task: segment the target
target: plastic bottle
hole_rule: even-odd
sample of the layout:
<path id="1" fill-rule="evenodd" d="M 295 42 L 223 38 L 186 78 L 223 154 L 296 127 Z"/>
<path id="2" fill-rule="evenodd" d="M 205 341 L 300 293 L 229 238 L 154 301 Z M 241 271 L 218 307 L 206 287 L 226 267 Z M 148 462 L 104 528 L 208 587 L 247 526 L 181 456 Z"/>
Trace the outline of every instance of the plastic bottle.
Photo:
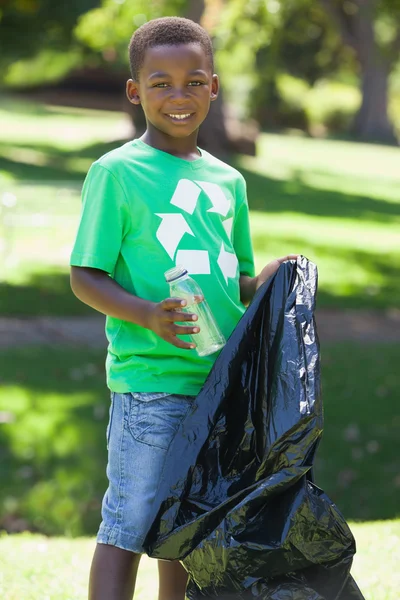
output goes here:
<path id="1" fill-rule="evenodd" d="M 192 323 L 201 330 L 198 333 L 189 336 L 196 346 L 196 350 L 199 356 L 206 356 L 216 352 L 224 346 L 226 341 L 220 330 L 206 301 L 203 293 L 199 285 L 188 275 L 188 271 L 183 267 L 177 266 L 165 272 L 165 277 L 170 289 L 170 296 L 187 300 L 187 305 L 181 309 L 183 312 L 194 313 L 198 315 L 198 320 Z"/>

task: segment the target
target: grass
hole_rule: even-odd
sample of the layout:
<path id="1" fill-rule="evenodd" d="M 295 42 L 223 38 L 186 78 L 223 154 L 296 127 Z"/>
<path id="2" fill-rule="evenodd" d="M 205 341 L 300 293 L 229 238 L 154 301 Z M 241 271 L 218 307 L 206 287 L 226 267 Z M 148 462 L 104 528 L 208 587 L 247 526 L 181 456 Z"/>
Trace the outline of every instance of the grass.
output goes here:
<path id="1" fill-rule="evenodd" d="M 237 162 L 247 181 L 252 212 L 252 235 L 258 269 L 272 256 L 292 252 L 301 252 L 319 265 L 320 280 L 318 302 L 320 307 L 351 308 L 384 308 L 398 305 L 400 298 L 396 274 L 400 266 L 400 195 L 398 190 L 400 149 L 361 144 L 264 134 L 260 139 L 257 158 L 243 157 Z"/>
<path id="2" fill-rule="evenodd" d="M 2 558 L 0 570 L 0 595 L 5 600 L 83 600 L 87 593 L 87 581 L 91 558 L 94 547 L 94 540 L 84 538 L 72 540 L 63 538 L 50 539 L 39 535 L 23 534 L 0 537 L 0 551 Z M 400 581 L 398 569 L 400 536 L 400 521 L 384 521 L 386 522 L 356 523 L 350 525 L 357 542 L 358 550 L 353 563 L 352 574 L 367 600 L 393 600 L 397 597 Z M 141 562 L 138 576 L 136 600 L 157 600 L 157 563 L 144 556 Z"/>
<path id="3" fill-rule="evenodd" d="M 9 97 L 3 97 L 0 106 L 0 117 L 2 124 L 0 135 L 0 141 L 15 148 L 22 147 L 27 148 L 31 146 L 39 151 L 44 147 L 49 147 L 54 154 L 58 150 L 75 154 L 76 150 L 82 146 L 110 139 L 115 139 L 116 134 L 129 135 L 129 123 L 122 117 L 121 113 L 106 111 L 51 106 Z"/>
<path id="4" fill-rule="evenodd" d="M 400 281 L 397 275 L 400 265 L 400 172 L 398 168 L 400 153 L 398 148 L 278 135 L 262 134 L 259 140 L 257 157 L 238 157 L 234 163 L 244 174 L 248 183 L 252 233 L 257 269 L 276 256 L 292 252 L 305 254 L 318 265 L 320 275 L 319 307 L 390 309 L 400 304 Z M 0 117 L 7 115 L 6 126 L 0 131 L 0 202 L 5 199 L 0 216 L 0 230 L 3 244 L 0 248 L 0 312 L 5 315 L 66 314 L 86 314 L 87 310 L 78 303 L 69 292 L 67 264 L 79 217 L 81 184 L 91 162 L 121 142 L 120 138 L 129 136 L 129 125 L 121 114 L 58 108 L 1 101 Z"/>
<path id="5" fill-rule="evenodd" d="M 252 233 L 258 269 L 273 257 L 296 250 L 318 263 L 320 276 L 318 307 L 391 309 L 399 306 L 400 298 L 400 193 L 399 149 L 277 135 L 261 135 L 257 158 L 238 157 L 235 163 L 247 178 L 251 212 Z M 105 487 L 105 433 L 109 401 L 103 378 L 105 351 L 80 348 L 40 346 L 0 351 L 0 442 L 3 459 L 0 463 L 0 528 L 17 531 L 26 528 L 46 534 L 71 536 L 94 535 L 98 522 L 101 498 Z M 80 211 L 80 186 L 89 164 L 128 135 L 128 124 L 118 114 L 47 107 L 1 100 L 0 118 L 5 124 L 0 133 L 0 314 L 20 316 L 94 314 L 70 294 L 67 263 Z M 316 482 L 329 494 L 352 524 L 358 544 L 353 573 L 368 600 L 394 600 L 400 585 L 398 573 L 400 526 L 398 500 L 400 487 L 399 406 L 398 346 L 386 344 L 370 346 L 347 344 L 326 344 L 322 349 L 325 432 L 316 460 Z M 0 596 L 6 600 L 73 600 L 85 597 L 87 576 L 94 539 L 44 538 L 37 534 L 0 537 Z M 138 599 L 153 600 L 156 596 L 155 564 L 145 559 L 140 574 Z"/>
<path id="6" fill-rule="evenodd" d="M 0 478 L 2 482 L 0 493 L 0 524 L 12 531 L 16 519 L 21 519 L 31 529 L 49 534 L 56 533 L 74 535 L 94 532 L 97 526 L 102 494 L 106 486 L 105 471 L 106 456 L 105 435 L 108 414 L 109 398 L 104 379 L 105 352 L 100 350 L 33 346 L 14 350 L 3 351 L 0 358 L 2 385 L 0 393 L 0 442 L 3 458 L 0 464 Z"/>
<path id="7" fill-rule="evenodd" d="M 23 348 L 3 350 L 0 355 L 2 385 L 0 389 L 0 443 L 3 459 L 0 463 L 0 526 L 10 531 L 26 528 L 52 535 L 93 535 L 97 528 L 101 501 L 106 484 L 105 473 L 106 456 L 105 439 L 109 400 L 104 381 L 104 350 L 43 346 L 28 346 Z M 316 481 L 338 505 L 347 519 L 367 521 L 400 518 L 398 499 L 400 486 L 400 444 L 398 435 L 400 416 L 397 399 L 400 387 L 400 376 L 398 372 L 398 349 L 395 345 L 325 344 L 322 353 L 325 429 L 316 462 Z"/>
<path id="8" fill-rule="evenodd" d="M 400 517 L 399 497 L 400 491 L 400 442 L 398 434 L 400 426 L 400 412 L 397 400 L 400 389 L 400 375 L 397 367 L 398 345 L 365 345 L 354 343 L 324 344 L 321 349 L 322 385 L 325 424 L 323 438 L 316 458 L 316 481 L 337 504 L 348 519 L 365 521 Z"/>

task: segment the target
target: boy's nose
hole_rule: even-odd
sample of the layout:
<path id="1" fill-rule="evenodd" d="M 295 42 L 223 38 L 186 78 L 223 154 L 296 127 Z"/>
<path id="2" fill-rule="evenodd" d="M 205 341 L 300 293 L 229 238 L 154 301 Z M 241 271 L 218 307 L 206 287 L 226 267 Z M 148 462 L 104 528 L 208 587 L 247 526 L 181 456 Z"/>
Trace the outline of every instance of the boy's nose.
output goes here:
<path id="1" fill-rule="evenodd" d="M 180 90 L 176 89 L 171 91 L 170 100 L 175 103 L 184 104 L 187 100 L 187 94 L 186 90 L 182 89 Z"/>

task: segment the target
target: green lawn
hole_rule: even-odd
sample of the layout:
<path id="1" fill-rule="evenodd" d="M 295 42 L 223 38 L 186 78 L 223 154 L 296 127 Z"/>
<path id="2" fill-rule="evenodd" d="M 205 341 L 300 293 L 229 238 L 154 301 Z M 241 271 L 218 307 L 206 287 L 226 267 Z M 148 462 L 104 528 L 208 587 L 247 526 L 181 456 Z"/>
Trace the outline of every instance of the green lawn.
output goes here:
<path id="1" fill-rule="evenodd" d="M 238 157 L 234 162 L 247 178 L 257 269 L 272 258 L 290 252 L 301 252 L 318 264 L 320 279 L 318 307 L 391 309 L 400 306 L 400 150 L 395 148 L 264 134 L 260 137 L 257 157 Z M 100 504 L 105 484 L 105 433 L 109 401 L 104 381 L 104 350 L 40 346 L 0 351 L 0 482 L 0 526 L 9 530 L 29 528 L 49 535 L 68 536 L 94 535 L 98 523 Z M 120 114 L 47 107 L 1 100 L 0 109 L 0 191 L 0 315 L 94 314 L 71 295 L 68 278 L 68 259 L 80 211 L 80 187 L 89 164 L 129 135 L 129 125 Z M 400 586 L 398 571 L 400 526 L 400 471 L 398 346 L 388 344 L 368 345 L 346 343 L 322 345 L 322 370 L 325 417 L 324 436 L 316 458 L 316 481 L 352 522 L 359 549 L 353 572 L 368 600 L 396 600 Z M 0 538 L 0 597 L 6 600 L 83 600 L 94 539 L 50 539 L 25 535 Z M 154 563 L 146 560 L 140 575 L 141 600 L 154 600 L 156 591 Z"/>
<path id="2" fill-rule="evenodd" d="M 0 354 L 1 373 L 0 402 L 0 446 L 3 450 L 0 465 L 0 524 L 11 530 L 21 522 L 31 529 L 53 535 L 93 535 L 97 528 L 102 495 L 106 486 L 105 473 L 106 456 L 105 439 L 109 400 L 104 381 L 104 352 L 100 350 L 43 346 L 3 350 Z M 400 443 L 398 432 L 400 427 L 399 394 L 398 347 L 393 344 L 368 345 L 348 344 L 324 344 L 322 351 L 322 376 L 325 417 L 324 436 L 316 458 L 316 481 L 338 505 L 347 519 L 366 521 L 400 518 L 399 498 L 400 490 Z"/>
<path id="3" fill-rule="evenodd" d="M 400 149 L 345 142 L 317 140 L 277 135 L 263 135 L 259 142 L 257 158 L 242 157 L 237 163 L 248 183 L 249 200 L 252 211 L 252 233 L 258 268 L 271 257 L 289 252 L 300 252 L 316 262 L 319 268 L 319 306 L 355 308 L 398 306 L 400 299 L 397 274 L 400 266 Z"/>
<path id="4" fill-rule="evenodd" d="M 63 538 L 51 539 L 37 535 L 22 534 L 18 535 L 0 537 L 0 551 L 2 558 L 0 566 L 0 593 L 2 600 L 84 600 L 87 596 L 87 579 L 95 540 L 82 538 L 73 540 Z M 367 600 L 395 600 L 398 596 L 400 581 L 398 566 L 400 559 L 400 521 L 349 524 L 357 541 L 357 553 L 354 559 L 352 574 Z M 157 600 L 157 571 L 156 562 L 144 557 L 141 562 L 137 584 L 137 600 Z"/>
<path id="5" fill-rule="evenodd" d="M 235 164 L 246 176 L 251 213 L 251 223 L 257 270 L 272 258 L 290 252 L 299 252 L 316 262 L 319 268 L 320 282 L 318 302 L 320 307 L 353 308 L 393 308 L 400 304 L 400 281 L 397 275 L 400 265 L 400 148 L 277 135 L 263 134 L 259 140 L 257 157 L 236 157 Z M 129 135 L 129 123 L 118 113 L 47 107 L 2 101 L 0 105 L 0 119 L 7 125 L 0 130 L 0 198 L 3 202 L 0 218 L 0 313 L 13 315 L 60 314 L 82 314 L 88 311 L 69 294 L 67 264 L 80 212 L 80 189 L 85 173 L 93 160 L 120 143 Z"/>

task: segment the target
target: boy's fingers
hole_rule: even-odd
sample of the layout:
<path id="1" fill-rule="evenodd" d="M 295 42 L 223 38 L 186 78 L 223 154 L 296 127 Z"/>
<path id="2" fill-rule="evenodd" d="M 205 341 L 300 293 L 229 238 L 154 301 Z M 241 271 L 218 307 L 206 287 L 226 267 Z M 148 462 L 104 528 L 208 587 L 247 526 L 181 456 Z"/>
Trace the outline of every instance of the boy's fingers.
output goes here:
<path id="1" fill-rule="evenodd" d="M 185 300 L 178 298 L 167 298 L 161 302 L 161 304 L 164 310 L 171 311 L 186 306 L 187 302 Z"/>
<path id="2" fill-rule="evenodd" d="M 199 327 L 187 326 L 181 326 L 175 325 L 172 330 L 175 336 L 176 335 L 189 335 L 198 333 L 200 331 Z"/>
<path id="3" fill-rule="evenodd" d="M 192 321 L 196 321 L 198 318 L 196 314 L 192 313 L 187 313 L 175 311 L 171 311 L 169 315 L 168 316 L 168 320 L 171 322 L 179 322 Z"/>
<path id="4" fill-rule="evenodd" d="M 174 336 L 174 337 L 171 338 L 166 341 L 168 341 L 175 346 L 182 349 L 186 349 L 190 350 L 195 348 L 195 345 L 192 343 L 185 342 Z"/>
<path id="5" fill-rule="evenodd" d="M 284 257 L 279 258 L 276 260 L 280 263 L 282 263 L 288 260 L 295 260 L 297 259 L 299 255 L 297 254 L 291 254 Z"/>

